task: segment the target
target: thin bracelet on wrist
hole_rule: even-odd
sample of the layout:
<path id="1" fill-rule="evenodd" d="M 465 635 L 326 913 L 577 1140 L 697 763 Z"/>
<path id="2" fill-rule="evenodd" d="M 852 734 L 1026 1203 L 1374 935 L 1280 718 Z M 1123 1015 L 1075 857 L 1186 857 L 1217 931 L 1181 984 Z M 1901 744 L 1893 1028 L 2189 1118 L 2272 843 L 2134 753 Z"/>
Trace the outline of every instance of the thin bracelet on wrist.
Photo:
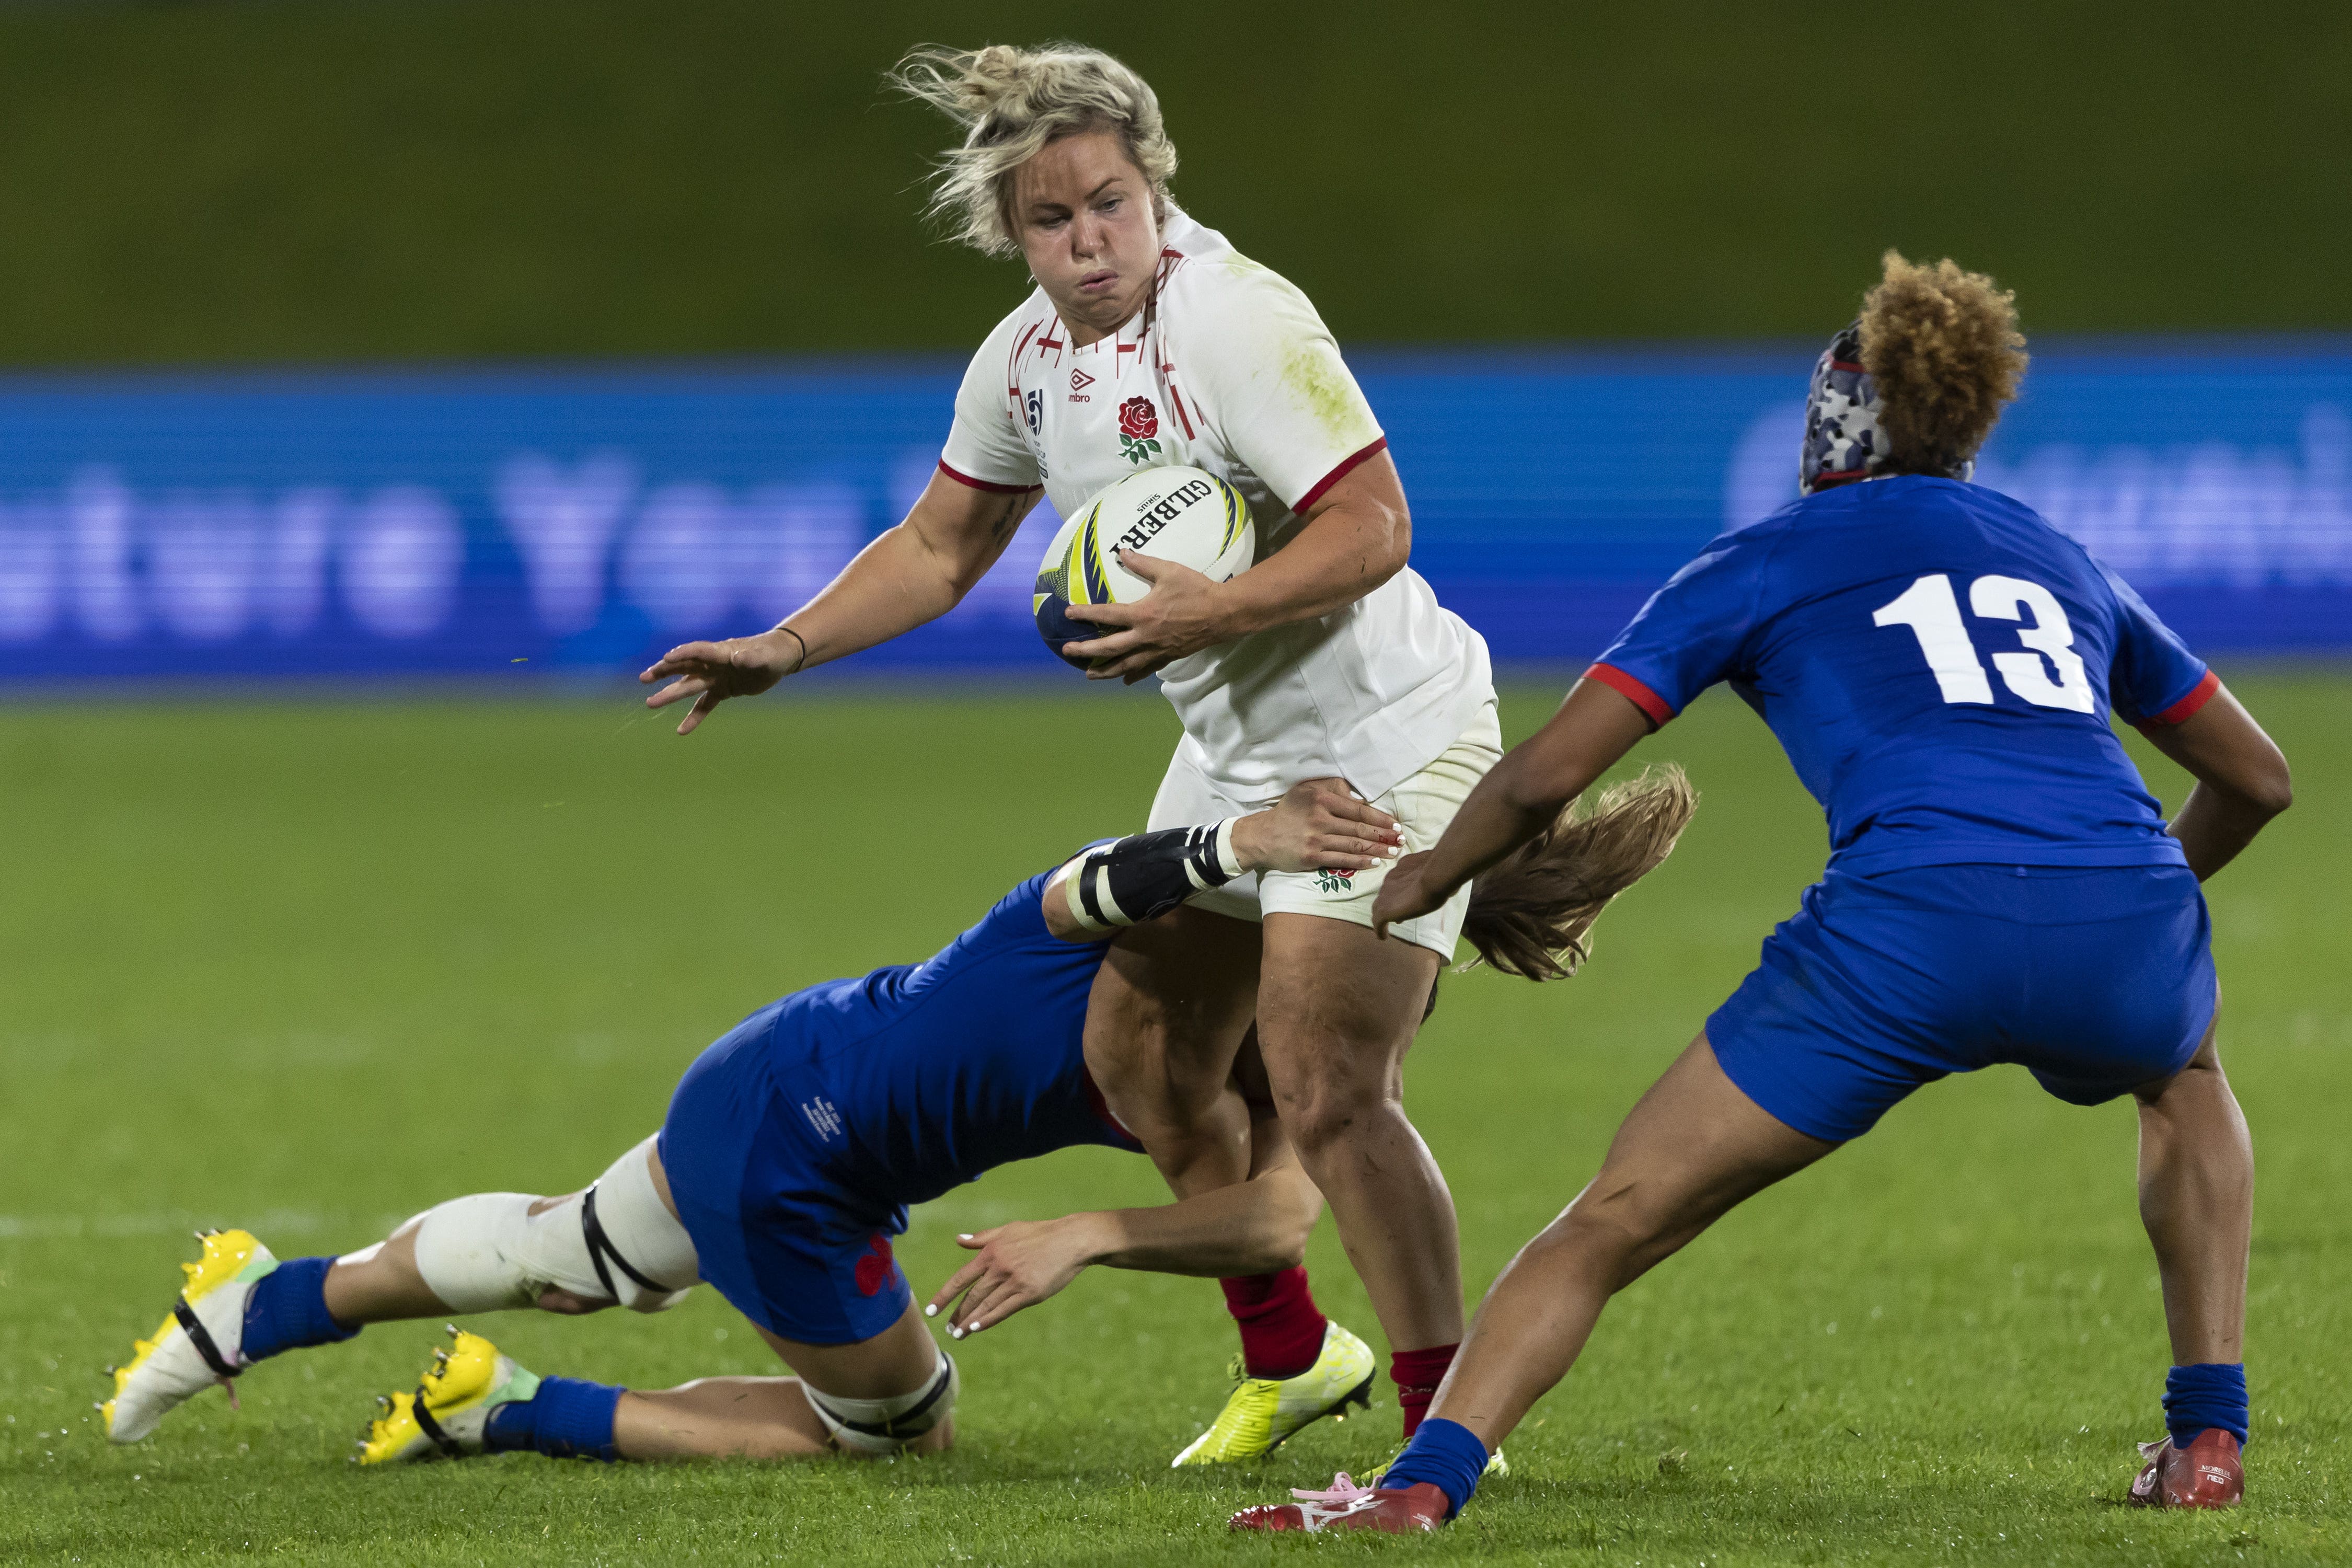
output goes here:
<path id="1" fill-rule="evenodd" d="M 785 673 L 787 677 L 797 674 L 804 668 L 808 655 L 808 647 L 803 637 L 789 626 L 780 624 L 777 630 L 793 637 L 800 651 L 793 667 Z"/>

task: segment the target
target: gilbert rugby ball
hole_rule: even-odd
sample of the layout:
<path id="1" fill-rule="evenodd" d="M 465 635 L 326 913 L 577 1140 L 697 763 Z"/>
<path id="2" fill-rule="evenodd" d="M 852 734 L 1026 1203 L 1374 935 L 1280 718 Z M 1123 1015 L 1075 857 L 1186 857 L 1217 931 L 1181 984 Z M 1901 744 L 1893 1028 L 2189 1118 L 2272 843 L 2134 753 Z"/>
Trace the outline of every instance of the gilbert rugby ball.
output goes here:
<path id="1" fill-rule="evenodd" d="M 1150 585 L 1118 564 L 1118 552 L 1131 551 L 1181 563 L 1222 583 L 1252 564 L 1255 547 L 1254 526 L 1244 500 L 1225 481 L 1196 467 L 1164 467 L 1141 469 L 1104 489 L 1057 531 L 1040 565 L 1032 602 L 1038 630 L 1049 647 L 1076 668 L 1087 668 L 1088 661 L 1062 653 L 1065 644 L 1110 635 L 1109 631 L 1067 616 L 1072 605 L 1131 603 L 1147 595 Z"/>

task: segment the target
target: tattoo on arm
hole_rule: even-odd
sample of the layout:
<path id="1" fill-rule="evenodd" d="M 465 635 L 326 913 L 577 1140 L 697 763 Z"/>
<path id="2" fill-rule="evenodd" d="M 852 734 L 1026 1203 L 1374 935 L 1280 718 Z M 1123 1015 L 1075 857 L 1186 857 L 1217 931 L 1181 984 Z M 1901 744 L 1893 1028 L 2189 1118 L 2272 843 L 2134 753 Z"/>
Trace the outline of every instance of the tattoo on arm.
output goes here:
<path id="1" fill-rule="evenodd" d="M 989 524 L 992 534 L 1000 541 L 1009 540 L 1016 530 L 1025 510 L 1024 505 L 1031 492 L 1024 493 L 1006 498 L 1003 512 Z"/>

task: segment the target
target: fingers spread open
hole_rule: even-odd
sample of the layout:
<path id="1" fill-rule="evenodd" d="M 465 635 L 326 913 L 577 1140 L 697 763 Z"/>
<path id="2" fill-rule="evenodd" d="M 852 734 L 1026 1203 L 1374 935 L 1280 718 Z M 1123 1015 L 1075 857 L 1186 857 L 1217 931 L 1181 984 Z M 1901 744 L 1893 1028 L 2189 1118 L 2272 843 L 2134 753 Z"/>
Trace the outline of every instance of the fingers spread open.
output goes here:
<path id="1" fill-rule="evenodd" d="M 936 1316 L 950 1306 L 969 1286 L 985 1271 L 986 1265 L 980 1259 L 974 1258 L 968 1261 L 937 1290 L 927 1305 L 926 1316 Z"/>
<path id="2" fill-rule="evenodd" d="M 1347 795 L 1332 792 L 1319 797 L 1320 807 L 1334 817 L 1382 829 L 1394 829 L 1398 823 L 1392 816 L 1370 803 Z"/>
<path id="3" fill-rule="evenodd" d="M 678 726 L 677 733 L 684 735 L 691 733 L 724 698 L 717 689 L 705 689 L 697 699 L 694 704 Z"/>
<path id="4" fill-rule="evenodd" d="M 1017 1281 L 1008 1280 L 1004 1288 L 992 1297 L 988 1306 L 971 1324 L 974 1331 L 993 1326 L 1039 1300 L 1030 1289 Z"/>
<path id="5" fill-rule="evenodd" d="M 950 1329 L 951 1336 L 960 1338 L 983 1326 L 987 1305 L 1004 1286 L 1004 1279 L 992 1260 L 955 1313 L 955 1326 Z"/>
<path id="6" fill-rule="evenodd" d="M 697 670 L 701 667 L 713 662 L 724 662 L 724 657 L 719 646 L 710 642 L 698 641 L 674 647 L 639 676 L 641 680 L 648 683 L 670 675 Z"/>
<path id="7" fill-rule="evenodd" d="M 709 683 L 707 679 L 697 675 L 687 675 L 650 694 L 646 700 L 648 708 L 656 709 L 667 706 L 690 696 L 696 696 L 708 689 Z"/>
<path id="8" fill-rule="evenodd" d="M 1130 683 L 1156 671 L 1168 661 L 1164 655 L 1149 648 L 1141 648 L 1108 662 L 1100 662 L 1088 671 L 1089 679 L 1120 679 Z M 1135 645 L 1131 639 L 1126 646 L 1131 648 Z M 1103 639 L 1108 644 L 1118 639 Z"/>

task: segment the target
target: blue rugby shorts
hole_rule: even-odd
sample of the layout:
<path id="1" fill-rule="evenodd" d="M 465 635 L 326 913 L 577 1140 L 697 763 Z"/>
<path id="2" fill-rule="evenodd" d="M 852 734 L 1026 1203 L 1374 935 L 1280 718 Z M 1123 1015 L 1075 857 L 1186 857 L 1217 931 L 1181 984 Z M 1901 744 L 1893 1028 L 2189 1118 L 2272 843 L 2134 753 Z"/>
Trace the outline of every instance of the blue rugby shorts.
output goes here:
<path id="1" fill-rule="evenodd" d="M 896 1323 L 912 1300 L 910 1288 L 892 1252 L 892 1238 L 906 1231 L 907 1210 L 857 1193 L 838 1169 L 837 1116 L 821 1086 L 778 1068 L 767 1047 L 768 1031 L 746 1031 L 719 1040 L 692 1065 L 677 1087 L 660 1136 L 659 1152 L 678 1214 L 695 1245 L 700 1276 L 750 1320 L 787 1340 L 815 1345 L 846 1344 L 872 1338 Z"/>
<path id="2" fill-rule="evenodd" d="M 1917 1086 L 2003 1062 L 2025 1066 L 2051 1094 L 2075 1104 L 2096 1104 L 2180 1070 L 2198 1049 L 2218 1005 L 2208 910 L 2194 875 L 2184 867 L 1952 865 L 1856 876 L 1832 869 L 1764 943 L 1759 965 L 1709 1019 L 1706 1030 L 1720 1066 L 1744 1093 L 1780 1121 L 1814 1138 L 1839 1142 L 1857 1137 Z"/>

